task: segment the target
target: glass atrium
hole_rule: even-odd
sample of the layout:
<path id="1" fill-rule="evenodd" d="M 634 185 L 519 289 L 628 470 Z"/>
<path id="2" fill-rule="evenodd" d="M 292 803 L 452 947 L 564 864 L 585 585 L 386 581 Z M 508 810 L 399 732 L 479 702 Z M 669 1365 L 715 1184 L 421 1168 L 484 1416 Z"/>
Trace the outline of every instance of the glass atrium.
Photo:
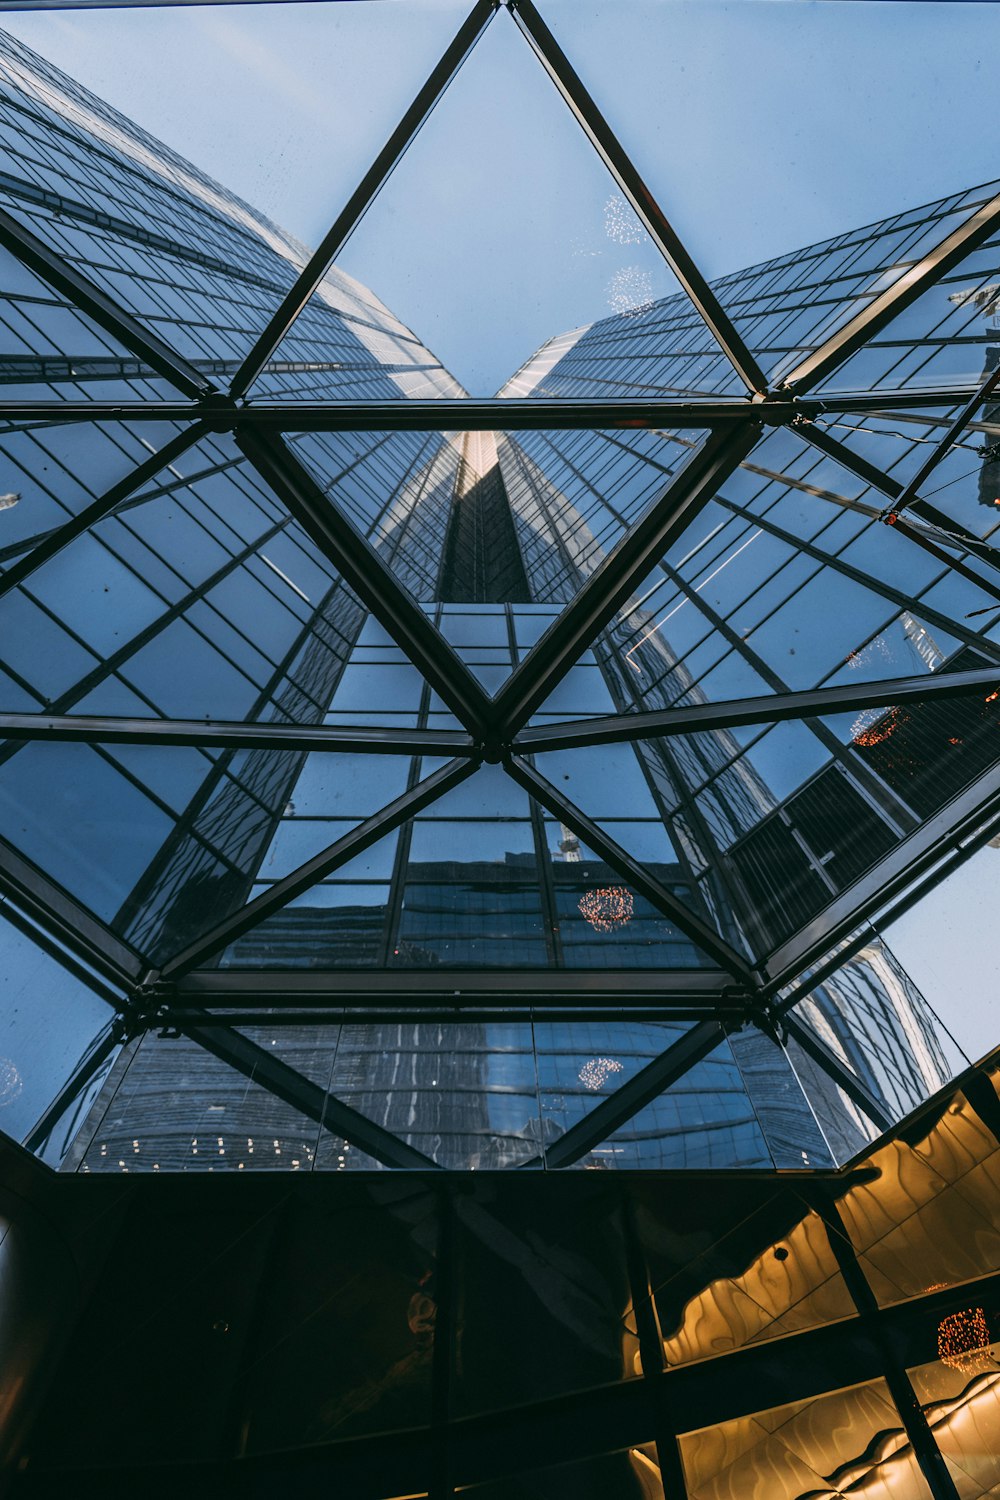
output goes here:
<path id="1" fill-rule="evenodd" d="M 1000 816 L 1000 185 L 954 154 L 942 179 L 889 166 L 870 223 L 738 260 L 783 227 L 778 200 L 856 202 L 828 161 L 753 174 L 754 129 L 724 204 L 699 239 L 699 101 L 731 79 L 730 128 L 750 100 L 738 53 L 775 56 L 779 24 L 825 76 L 858 48 L 858 111 L 888 11 L 939 55 L 941 90 L 966 76 L 947 59 L 999 27 L 990 6 L 596 0 L 342 0 L 164 5 L 8 0 L 0 47 L 0 745 L 0 1215 L 26 1321 L 36 1293 L 24 1257 L 80 1282 L 50 1304 L 63 1332 L 34 1369 L 29 1336 L 0 1456 L 25 1496 L 93 1482 L 101 1494 L 288 1483 L 374 1500 L 411 1496 L 973 1500 L 1000 1493 L 1000 1209 L 993 912 Z M 100 1322 L 125 1258 L 147 1264 L 164 1297 Z M 669 142 L 640 98 L 659 60 L 671 87 Z M 204 1246 L 206 1290 L 172 1272 L 187 1244 Z M 157 138 L 158 109 L 175 144 L 202 131 L 205 161 Z M 862 146 L 845 131 L 843 177 L 862 172 Z M 300 204 L 293 230 L 276 223 L 267 198 Z M 101 1437 L 109 1400 L 130 1437 Z"/>

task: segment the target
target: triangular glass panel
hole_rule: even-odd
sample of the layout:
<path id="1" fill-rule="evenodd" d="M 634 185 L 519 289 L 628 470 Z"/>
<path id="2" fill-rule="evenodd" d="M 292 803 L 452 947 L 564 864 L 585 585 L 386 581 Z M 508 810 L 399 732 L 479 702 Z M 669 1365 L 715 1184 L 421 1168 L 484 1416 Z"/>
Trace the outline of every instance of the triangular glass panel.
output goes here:
<path id="1" fill-rule="evenodd" d="M 948 565 L 879 521 L 889 501 L 835 460 L 787 431 L 769 437 L 721 488 L 600 638 L 594 653 L 625 706 L 648 710 L 817 688 L 852 666 L 896 619 L 910 620 L 912 671 L 935 668 L 963 642 L 991 657 L 995 651 L 986 638 L 995 617 L 988 593 L 950 571 Z M 894 675 L 887 659 L 884 676 Z M 933 644 L 920 628 L 938 638 Z"/>
<path id="2" fill-rule="evenodd" d="M 538 1155 L 539 1121 L 531 1025 L 524 1023 L 435 1023 L 419 1021 L 419 1011 L 412 1023 L 343 1025 L 329 1086 L 331 1095 L 447 1169 L 484 1170 L 516 1166 Z M 332 1138 L 322 1146 L 320 1165 L 333 1167 L 336 1141 Z M 352 1152 L 346 1168 L 359 1165 Z"/>
<path id="3" fill-rule="evenodd" d="M 637 1168 L 666 1170 L 720 1168 L 774 1168 L 771 1157 L 728 1041 L 724 1042 L 604 1140 L 593 1147 L 572 1166 L 625 1170 Z"/>
<path id="4" fill-rule="evenodd" d="M 788 352 L 806 349 L 853 313 L 865 297 L 900 274 L 906 262 L 949 232 L 976 199 L 956 191 L 996 174 L 980 125 L 991 109 L 989 90 L 975 59 L 983 40 L 978 13 L 957 14 L 949 3 L 905 3 L 890 14 L 874 6 L 856 15 L 841 8 L 800 4 L 776 10 L 763 0 L 750 0 L 732 12 L 725 4 L 692 0 L 607 7 L 594 0 L 549 0 L 545 19 L 641 174 L 706 276 L 712 279 L 721 302 L 775 384 L 788 367 Z M 944 137 L 938 112 L 925 106 L 929 97 L 948 99 Z M 908 163 L 903 185 L 887 165 L 897 159 Z M 872 162 L 870 141 L 886 143 L 878 165 Z M 775 140 L 787 141 L 778 169 L 772 148 Z M 911 206 L 954 194 L 926 211 Z M 659 377 L 671 384 L 668 353 Z M 733 122 L 739 119 L 739 147 L 734 149 Z M 897 216 L 878 225 L 888 208 Z"/>
<path id="5" fill-rule="evenodd" d="M 323 309 L 344 273 L 373 290 L 407 326 L 394 336 L 358 327 L 358 337 L 386 351 L 397 396 L 504 395 L 580 395 L 564 388 L 555 369 L 595 318 L 605 317 L 616 335 L 640 340 L 662 298 L 677 291 L 677 282 L 618 191 L 617 186 L 506 13 L 497 14 L 387 184 L 337 258 L 330 288 L 319 288 L 274 354 L 277 364 L 316 360 L 327 343 Z M 685 390 L 745 389 L 691 303 L 681 292 L 669 318 L 671 341 L 682 346 Z M 587 394 L 649 396 L 652 387 L 636 367 L 627 380 L 594 378 Z M 337 400 L 357 355 L 337 353 L 346 368 L 316 380 L 316 395 Z M 282 373 L 264 374 L 251 389 L 255 396 L 284 394 Z M 531 295 L 525 296 L 525 266 L 530 267 Z M 608 223 L 615 222 L 619 241 L 609 237 Z"/>
<path id="6" fill-rule="evenodd" d="M 670 754 L 677 742 L 659 740 L 538 754 L 535 758 L 536 769 L 596 824 L 597 828 L 639 863 L 662 888 L 700 921 L 705 922 L 739 950 L 744 947 L 739 921 L 727 895 L 709 842 L 693 816 L 689 796 L 685 805 L 682 777 Z M 564 827 L 556 840 L 556 824 L 550 824 L 552 856 L 562 866 L 574 861 L 601 866 L 599 858 Z M 585 917 L 591 903 L 585 894 L 578 905 Z M 569 880 L 568 868 L 558 880 Z"/>
<path id="7" fill-rule="evenodd" d="M 552 1145 L 687 1033 L 691 1026 L 685 1022 L 650 1023 L 615 1017 L 613 1012 L 599 1021 L 536 1021 L 534 1027 L 540 1103 L 545 1147 Z"/>
<path id="8" fill-rule="evenodd" d="M 27 1143 L 84 1057 L 113 1020 L 113 1008 L 77 975 L 69 971 L 7 915 L 0 913 L 0 942 L 5 960 L 0 986 L 0 1132 L 17 1141 Z M 47 1159 L 58 1166 L 59 1152 L 52 1152 Z"/>
<path id="9" fill-rule="evenodd" d="M 792 1008 L 791 1015 L 850 1077 L 884 1117 L 894 1121 L 904 1117 L 945 1086 L 966 1064 L 918 982 L 874 932 L 870 940 Z M 788 1049 L 815 1113 L 840 1163 L 849 1159 L 881 1132 L 857 1102 L 848 1098 L 828 1072 L 791 1037 Z M 921 1037 L 920 1047 L 904 1052 L 885 1040 L 894 1029 L 905 1028 Z M 859 1022 L 867 1039 L 862 1047 L 858 1041 Z"/>
<path id="10" fill-rule="evenodd" d="M 998 295 L 1000 291 L 1000 234 L 994 233 L 985 243 L 969 253 L 905 307 L 817 387 L 817 391 L 917 391 L 936 388 L 975 390 L 992 373 L 997 361 L 998 323 Z M 811 333 L 808 347 L 818 347 L 842 324 L 863 310 L 869 301 L 907 271 L 995 195 L 999 185 L 994 183 L 964 196 L 958 210 L 951 199 L 927 206 L 924 232 L 917 241 L 901 250 L 891 272 L 883 272 L 846 311 L 847 316 Z M 781 375 L 788 376 L 796 355 L 783 360 Z"/>
<path id="11" fill-rule="evenodd" d="M 1000 1028 L 992 1006 L 984 1002 L 995 992 L 1000 975 L 1000 955 L 993 940 L 993 899 L 1000 854 L 993 839 L 890 923 L 877 923 L 885 947 L 948 1028 L 962 1050 L 948 1059 L 955 1073 L 987 1055 L 996 1048 Z"/>
<path id="12" fill-rule="evenodd" d="M 471 778 L 261 922 L 233 944 L 221 961 L 226 966 L 428 969 L 716 967 L 675 924 L 544 814 L 499 767 L 484 766 Z M 386 800 L 389 776 L 403 782 L 426 778 L 442 763 L 391 758 L 324 756 L 330 767 L 316 771 L 319 757 L 310 756 L 298 783 L 289 781 L 283 818 L 270 827 L 270 841 L 256 843 L 258 865 L 250 899 L 266 893 L 271 883 L 339 839 L 362 815 L 369 816 Z M 299 817 L 311 798 L 326 816 Z M 352 806 L 351 818 L 337 817 L 341 804 Z M 197 827 L 212 820 L 210 801 Z"/>
<path id="13" fill-rule="evenodd" d="M 361 533 L 488 693 L 495 694 L 605 557 L 674 482 L 683 483 L 683 470 L 705 441 L 701 431 L 463 433 L 298 433 L 285 441 L 329 503 Z M 594 671 L 589 682 L 591 702 L 575 704 L 577 712 L 609 712 L 612 703 Z M 439 713 L 444 706 L 435 700 L 430 711 Z"/>
<path id="14" fill-rule="evenodd" d="M 321 1125 L 260 1083 L 188 1037 L 163 1038 L 148 1032 L 123 1073 L 109 1080 L 109 1093 L 80 1169 L 85 1172 L 173 1172 L 312 1171 Z"/>
<path id="15" fill-rule="evenodd" d="M 150 717 L 245 720 L 316 724 L 414 726 L 424 687 L 420 674 L 393 645 L 382 654 L 354 650 L 368 618 L 364 606 L 226 435 L 204 437 L 37 568 L 0 601 L 6 670 L 12 675 L 8 707 L 27 707 L 32 701 L 58 713 L 88 711 Z M 88 696 L 113 677 L 141 701 L 121 710 Z M 67 428 L 22 435 L 35 445 Z M 25 509 L 36 497 L 25 490 Z M 20 502 L 8 511 L 18 517 Z"/>
<path id="16" fill-rule="evenodd" d="M 920 823 L 997 765 L 996 708 L 989 689 L 979 687 L 965 696 L 926 700 L 743 729 L 706 730 L 647 742 L 643 751 L 675 846 L 699 880 L 705 907 L 714 912 L 722 933 L 739 932 L 761 958 L 895 852 Z M 962 652 L 950 663 L 957 669 L 983 666 L 982 658 L 962 660 Z"/>
<path id="17" fill-rule="evenodd" d="M 184 812 L 212 771 L 212 761 L 198 750 L 160 747 L 148 748 L 32 742 L 21 745 L 9 741 L 4 745 L 0 767 L 0 837 L 88 910 L 111 925 L 120 925 L 136 892 L 144 888 L 156 863 L 178 835 Z M 218 861 L 213 861 L 213 880 L 202 881 L 201 899 L 207 908 L 210 887 L 226 885 L 232 873 Z"/>
<path id="18" fill-rule="evenodd" d="M 399 15 L 372 4 L 332 8 L 319 4 L 236 7 L 79 14 L 55 27 L 39 27 L 37 16 L 12 16 L 0 52 L 0 106 L 8 120 L 20 171 L 4 179 L 3 205 L 219 387 L 226 386 L 309 256 L 400 120 L 465 16 L 461 0 L 439 4 L 418 2 Z M 373 365 L 365 343 L 374 322 L 390 340 L 400 325 L 366 290 L 334 275 L 323 319 L 325 371 L 332 357 Z M 291 385 L 311 392 L 318 381 L 316 370 L 296 370 Z M 100 154 L 93 179 L 77 155 L 80 143 Z M 58 342 L 53 352 L 65 358 L 95 351 Z"/>

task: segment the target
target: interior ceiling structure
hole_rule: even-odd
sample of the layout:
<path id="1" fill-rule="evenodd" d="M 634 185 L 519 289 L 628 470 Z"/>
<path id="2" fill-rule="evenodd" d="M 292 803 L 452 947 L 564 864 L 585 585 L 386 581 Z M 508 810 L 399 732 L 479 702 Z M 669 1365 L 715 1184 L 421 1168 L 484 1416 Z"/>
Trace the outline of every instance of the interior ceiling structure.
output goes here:
<path id="1" fill-rule="evenodd" d="M 995 350 L 977 332 L 972 376 L 945 361 L 886 384 L 895 330 L 951 282 L 950 317 L 972 323 L 993 311 L 992 260 L 975 258 L 1000 232 L 1000 194 L 983 188 L 867 232 L 877 260 L 844 291 L 829 268 L 802 333 L 771 341 L 775 302 L 732 276 L 710 286 L 531 0 L 478 1 L 314 253 L 303 257 L 288 238 L 277 247 L 289 272 L 283 298 L 247 313 L 248 345 L 212 362 L 170 341 L 65 234 L 57 196 L 0 208 L 0 242 L 16 264 L 111 341 L 112 357 L 66 345 L 44 362 L 8 361 L 0 417 L 10 432 L 126 424 L 134 456 L 96 498 L 68 498 L 71 513 L 5 550 L 0 600 L 37 585 L 58 558 L 86 569 L 82 538 L 164 490 L 163 474 L 193 475 L 214 445 L 242 464 L 280 520 L 307 541 L 315 585 L 353 603 L 356 649 L 415 667 L 424 697 L 421 721 L 404 722 L 394 699 L 324 716 L 265 696 L 254 713 L 155 715 L 60 698 L 0 717 L 10 767 L 28 745 L 200 751 L 211 758 L 378 757 L 376 785 L 395 787 L 391 762 L 415 767 L 392 795 L 351 810 L 332 838 L 236 890 L 189 868 L 167 919 L 141 881 L 121 909 L 89 903 L 5 823 L 1 878 L 14 915 L 107 998 L 117 1015 L 33 1132 L 37 1141 L 128 1037 L 177 1030 L 386 1165 L 428 1165 L 238 1029 L 340 1021 L 346 1010 L 373 1023 L 577 1019 L 667 1023 L 669 1045 L 618 1086 L 609 1060 L 592 1059 L 603 1097 L 586 1137 L 598 1142 L 710 1055 L 727 1033 L 749 1026 L 777 1045 L 794 1044 L 879 1131 L 892 1112 L 794 1007 L 871 941 L 871 916 L 918 894 L 997 830 L 1000 650 L 987 632 L 1000 605 L 993 513 L 980 495 L 979 531 L 938 493 L 957 456 L 989 487 L 997 444 Z M 472 399 L 423 349 L 391 368 L 383 351 L 353 386 L 337 376 L 351 356 L 322 345 L 321 305 L 392 321 L 368 291 L 330 268 L 489 25 L 515 25 L 682 289 L 673 299 L 634 308 L 542 348 L 494 399 Z M 563 872 L 600 871 L 558 911 L 607 944 L 597 958 L 433 963 L 419 940 L 402 937 L 383 964 L 279 963 L 281 922 L 305 893 L 321 888 L 465 787 L 473 803 L 526 795 L 523 825 L 558 830 Z M 794 513 L 798 501 L 865 520 L 866 546 L 820 582 L 829 594 L 794 623 L 803 658 L 848 616 L 854 634 L 836 672 L 778 676 L 758 654 L 738 694 L 675 679 L 670 695 L 558 700 L 584 662 L 642 678 L 645 647 L 687 599 L 711 613 L 707 585 L 760 535 L 822 568 L 830 561 Z M 755 726 L 806 725 L 822 744 L 838 789 L 849 777 L 866 795 L 771 818 L 768 844 L 706 867 L 692 801 L 671 826 L 674 843 L 688 813 L 690 846 L 671 863 L 628 845 L 638 826 L 588 805 L 582 757 L 632 745 L 655 785 L 654 755 L 703 754 L 707 735 L 734 757 Z M 658 466 L 656 487 L 625 498 L 606 524 L 556 510 L 538 446 L 558 434 L 589 435 Z M 329 460 L 366 434 L 436 436 L 432 458 L 413 460 L 420 501 L 404 493 L 366 534 L 358 501 L 329 482 Z M 658 316 L 687 329 L 692 361 L 674 385 L 592 373 L 604 342 L 637 337 Z M 734 515 L 753 483 L 785 485 L 785 511 L 754 515 L 756 531 L 693 584 L 680 566 Z M 487 644 L 478 666 L 448 637 L 449 610 L 463 605 L 484 619 L 535 620 L 514 656 Z M 444 573 L 428 588 L 410 514 L 429 514 L 436 462 L 463 525 L 447 524 Z M 773 876 L 808 840 L 807 820 L 854 823 L 847 844 L 816 852 L 808 873 L 819 894 L 797 906 Z M 550 551 L 563 571 L 544 596 L 522 569 L 540 495 L 552 508 Z M 836 591 L 843 581 L 875 590 L 911 647 L 911 671 L 892 673 L 887 625 Z M 746 627 L 720 604 L 706 643 L 750 661 Z M 247 546 L 309 606 L 309 585 L 256 540 Z M 649 957 L 616 962 L 617 944 L 659 921 Z M 580 1158 L 568 1134 L 530 1159 L 554 1167 Z M 777 808 L 749 771 L 736 771 L 732 793 Z M 778 287 L 807 252 L 753 272 Z M 319 397 L 288 385 L 310 371 L 328 380 Z M 916 602 L 916 575 L 936 581 L 934 598 Z M 37 399 L 30 380 L 53 380 L 59 393 Z M 106 397 L 97 376 L 133 383 Z M 199 254 L 210 304 L 211 247 Z M 506 534 L 514 510 L 522 561 Z M 111 601 L 107 657 L 117 650 Z"/>

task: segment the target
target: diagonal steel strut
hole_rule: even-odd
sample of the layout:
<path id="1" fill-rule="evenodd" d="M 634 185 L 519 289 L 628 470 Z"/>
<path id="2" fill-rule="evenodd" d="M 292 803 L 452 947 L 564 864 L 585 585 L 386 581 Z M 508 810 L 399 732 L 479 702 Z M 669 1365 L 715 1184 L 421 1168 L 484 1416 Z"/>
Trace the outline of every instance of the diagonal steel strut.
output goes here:
<path id="1" fill-rule="evenodd" d="M 352 858 L 371 846 L 470 776 L 478 767 L 478 761 L 456 758 L 416 784 L 352 830 L 210 930 L 166 963 L 158 978 L 171 980 L 199 967 L 208 959 L 279 910 Z"/>

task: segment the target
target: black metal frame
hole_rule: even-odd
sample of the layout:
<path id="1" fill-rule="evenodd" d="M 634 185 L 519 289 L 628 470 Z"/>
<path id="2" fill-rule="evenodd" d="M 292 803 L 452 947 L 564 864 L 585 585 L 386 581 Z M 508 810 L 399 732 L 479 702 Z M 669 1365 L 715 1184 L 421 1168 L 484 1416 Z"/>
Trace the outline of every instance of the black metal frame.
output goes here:
<path id="1" fill-rule="evenodd" d="M 179 422 L 183 429 L 128 477 L 21 556 L 0 582 L 0 596 L 112 511 L 206 433 L 230 432 L 249 463 L 465 726 L 464 732 L 323 728 L 33 714 L 0 714 L 0 737 L 8 739 L 449 756 L 451 762 L 155 970 L 12 851 L 0 850 L 0 887 L 55 936 L 56 951 L 75 952 L 121 990 L 120 1014 L 130 1034 L 152 1024 L 177 1024 L 239 1069 L 251 1066 L 232 1020 L 267 1010 L 271 1019 L 340 1018 L 344 1005 L 365 1004 L 374 1015 L 422 1014 L 457 1019 L 510 1013 L 689 1015 L 695 1030 L 588 1117 L 594 1125 L 633 1110 L 699 1059 L 730 1027 L 756 1022 L 767 1026 L 794 1002 L 774 1003 L 780 988 L 795 987 L 808 966 L 955 845 L 966 830 L 1000 811 L 1000 773 L 984 777 L 780 949 L 751 962 L 673 895 L 532 767 L 530 753 L 785 720 L 997 688 L 1000 667 L 529 728 L 527 720 L 621 609 L 650 568 L 751 451 L 766 426 L 794 424 L 804 439 L 835 458 L 889 498 L 884 519 L 988 590 L 1000 592 L 952 553 L 967 553 L 995 566 L 995 551 L 944 519 L 917 492 L 1000 380 L 1000 370 L 976 393 L 956 387 L 816 397 L 807 394 L 1000 225 L 1000 197 L 985 205 L 792 370 L 777 391 L 769 391 L 764 374 L 530 0 L 478 0 L 385 145 L 224 392 L 8 213 L 0 211 L 0 243 L 181 393 L 177 401 L 0 402 L 0 418 L 13 422 Z M 289 404 L 247 399 L 247 393 L 495 14 L 504 5 L 749 392 L 746 400 L 433 400 Z M 438 799 L 485 761 L 496 762 L 707 953 L 719 968 L 691 974 L 322 975 L 313 976 L 218 973 L 201 965 L 331 870 Z M 688 428 L 708 435 L 658 498 L 592 572 L 574 599 L 491 700 L 371 546 L 321 490 L 282 438 L 304 431 L 604 430 Z M 928 405 L 962 405 L 961 413 L 906 488 L 833 438 L 816 421 L 826 413 L 915 410 Z M 882 1129 L 887 1118 L 833 1058 L 814 1045 L 810 1054 Z M 546 1165 L 568 1164 L 587 1132 L 571 1133 L 546 1153 Z M 427 1165 L 408 1147 L 376 1143 L 393 1166 Z M 299 1106 L 326 1125 L 340 1106 L 296 1095 Z M 0 0 L 0 11 L 61 8 L 50 0 Z M 68 0 L 68 6 L 179 3 L 187 0 Z M 255 1061 L 254 1076 L 277 1093 L 292 1086 Z"/>

